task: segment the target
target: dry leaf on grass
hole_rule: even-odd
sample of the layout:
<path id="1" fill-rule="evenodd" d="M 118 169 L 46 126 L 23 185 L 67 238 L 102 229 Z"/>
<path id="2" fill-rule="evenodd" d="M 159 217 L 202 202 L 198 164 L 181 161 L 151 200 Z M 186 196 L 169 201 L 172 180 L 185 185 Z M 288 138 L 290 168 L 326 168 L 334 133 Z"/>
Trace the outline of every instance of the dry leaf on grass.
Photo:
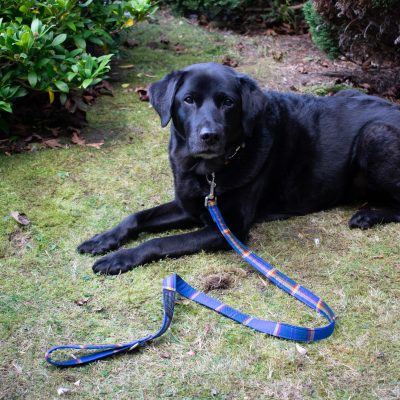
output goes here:
<path id="1" fill-rule="evenodd" d="M 25 226 L 30 224 L 30 222 L 26 215 L 27 214 L 16 212 L 18 211 L 12 211 L 10 214 L 11 217 L 20 224 Z"/>
<path id="2" fill-rule="evenodd" d="M 149 101 L 148 87 L 137 87 L 135 90 L 135 91 L 139 96 L 139 100 L 142 101 Z"/>
<path id="3" fill-rule="evenodd" d="M 230 67 L 235 68 L 239 66 L 238 61 L 232 59 L 230 56 L 226 55 L 226 57 L 225 55 L 222 61 L 222 64 Z"/>
<path id="4" fill-rule="evenodd" d="M 79 131 L 75 130 L 74 130 L 72 134 L 71 142 L 78 145 L 84 145 L 86 144 L 85 139 L 82 139 L 79 135 Z"/>
<path id="5" fill-rule="evenodd" d="M 44 145 L 52 149 L 59 148 L 63 148 L 63 146 L 60 142 L 59 139 L 46 139 L 48 140 L 44 140 L 43 143 Z"/>
<path id="6" fill-rule="evenodd" d="M 88 303 L 90 299 L 88 298 L 84 298 L 76 300 L 75 299 L 74 303 L 79 306 L 82 306 Z"/>
<path id="7" fill-rule="evenodd" d="M 103 144 L 104 144 L 104 140 L 99 141 L 101 142 L 93 143 L 87 143 L 86 146 L 91 147 L 98 149 L 100 149 Z"/>

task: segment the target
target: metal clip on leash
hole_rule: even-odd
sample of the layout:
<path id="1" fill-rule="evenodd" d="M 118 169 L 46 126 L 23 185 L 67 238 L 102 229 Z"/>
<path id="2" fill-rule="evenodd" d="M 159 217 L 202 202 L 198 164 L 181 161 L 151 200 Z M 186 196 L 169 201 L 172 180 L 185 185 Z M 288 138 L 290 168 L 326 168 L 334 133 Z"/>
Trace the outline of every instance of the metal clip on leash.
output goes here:
<path id="1" fill-rule="evenodd" d="M 210 191 L 209 195 L 205 197 L 205 207 L 208 207 L 209 200 L 213 200 L 216 204 L 216 197 L 214 193 L 216 185 L 215 180 L 215 174 L 213 171 L 211 174 L 211 179 L 209 179 L 208 175 L 206 175 L 206 179 L 208 183 L 210 186 Z"/>
<path id="2" fill-rule="evenodd" d="M 210 186 L 210 193 L 205 198 L 205 204 L 213 220 L 219 228 L 220 232 L 235 251 L 249 264 L 281 289 L 297 299 L 327 319 L 329 323 L 323 327 L 313 328 L 301 327 L 278 322 L 254 318 L 232 308 L 218 300 L 206 295 L 192 287 L 176 274 L 163 279 L 163 294 L 164 316 L 160 329 L 155 333 L 129 343 L 84 346 L 78 345 L 67 345 L 54 347 L 47 352 L 45 358 L 50 363 L 57 366 L 74 366 L 94 361 L 117 353 L 129 351 L 159 337 L 168 329 L 173 317 L 176 293 L 221 314 L 226 317 L 255 330 L 273 336 L 290 340 L 310 342 L 320 340 L 328 337 L 333 333 L 335 325 L 335 315 L 328 305 L 311 291 L 298 284 L 261 258 L 247 249 L 247 247 L 236 238 L 226 225 L 216 204 L 215 189 L 215 174 L 211 173 L 211 179 L 205 176 Z M 75 349 L 98 350 L 95 352 L 78 358 L 74 356 L 66 361 L 55 361 L 49 355 L 58 349 Z"/>

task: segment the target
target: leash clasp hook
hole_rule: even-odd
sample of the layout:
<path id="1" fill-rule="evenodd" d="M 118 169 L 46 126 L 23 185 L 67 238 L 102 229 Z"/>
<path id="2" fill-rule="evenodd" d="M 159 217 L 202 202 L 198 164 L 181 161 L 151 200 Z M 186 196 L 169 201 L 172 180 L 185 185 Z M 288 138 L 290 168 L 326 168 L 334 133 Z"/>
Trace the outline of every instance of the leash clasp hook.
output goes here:
<path id="1" fill-rule="evenodd" d="M 210 186 L 210 190 L 209 194 L 205 197 L 205 207 L 209 206 L 208 205 L 209 200 L 213 200 L 216 201 L 215 191 L 214 193 L 214 191 L 216 186 L 215 179 L 215 174 L 213 171 L 211 174 L 211 180 L 208 175 L 206 175 L 206 179 L 208 183 Z"/>

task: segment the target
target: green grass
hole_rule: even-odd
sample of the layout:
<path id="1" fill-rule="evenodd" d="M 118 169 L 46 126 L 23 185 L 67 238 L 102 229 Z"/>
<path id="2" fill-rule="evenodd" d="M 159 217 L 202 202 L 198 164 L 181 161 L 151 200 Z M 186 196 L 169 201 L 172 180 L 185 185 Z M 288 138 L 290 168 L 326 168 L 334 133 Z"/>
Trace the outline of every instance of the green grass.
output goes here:
<path id="1" fill-rule="evenodd" d="M 174 197 L 167 156 L 168 130 L 160 130 L 158 118 L 147 103 L 140 103 L 133 92 L 119 86 L 126 81 L 132 88 L 150 82 L 171 70 L 194 62 L 218 60 L 239 37 L 206 33 L 181 21 L 168 17 L 160 19 L 160 25 L 141 24 L 132 33 L 142 45 L 124 53 L 121 65 L 134 64 L 134 68 L 122 69 L 121 82 L 115 84 L 115 97 L 101 97 L 90 111 L 88 134 L 102 132 L 107 141 L 100 150 L 75 146 L 61 150 L 46 150 L 0 158 L 0 361 L 0 399 L 58 399 L 57 388 L 63 387 L 72 390 L 64 397 L 74 399 L 153 399 L 166 398 L 193 399 L 306 399 L 396 399 L 399 394 L 399 252 L 399 225 L 391 224 L 364 232 L 348 230 L 347 221 L 354 209 L 342 208 L 284 221 L 258 225 L 251 232 L 251 247 L 283 271 L 324 298 L 337 314 L 338 320 L 334 335 L 324 342 L 303 345 L 307 350 L 305 357 L 298 354 L 294 343 L 276 339 L 254 332 L 188 301 L 179 302 L 171 328 L 165 336 L 139 351 L 76 369 L 58 369 L 47 364 L 43 358 L 45 351 L 54 345 L 72 343 L 113 343 L 131 340 L 155 331 L 162 320 L 161 279 L 175 271 L 201 290 L 208 275 L 223 271 L 232 277 L 233 287 L 209 293 L 231 305 L 258 317 L 316 326 L 325 322 L 271 284 L 265 284 L 233 253 L 202 254 L 156 262 L 117 277 L 95 276 L 91 270 L 93 257 L 77 255 L 75 248 L 82 240 L 115 224 L 130 212 L 159 204 Z M 162 34 L 169 39 L 171 49 L 178 41 L 188 50 L 178 56 L 170 49 L 149 49 L 145 43 L 158 40 Z M 9 215 L 11 211 L 25 212 L 31 221 L 31 226 L 21 229 Z M 83 307 L 75 304 L 78 299 L 89 299 Z M 17 247 L 16 231 L 23 246 Z M 130 246 L 147 239 L 147 234 Z"/>

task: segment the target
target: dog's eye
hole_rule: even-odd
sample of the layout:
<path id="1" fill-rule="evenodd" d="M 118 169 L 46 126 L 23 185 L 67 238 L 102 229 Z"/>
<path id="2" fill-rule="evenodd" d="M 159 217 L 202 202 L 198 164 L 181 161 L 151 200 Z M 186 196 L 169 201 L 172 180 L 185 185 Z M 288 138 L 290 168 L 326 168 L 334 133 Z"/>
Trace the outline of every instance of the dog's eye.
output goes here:
<path id="1" fill-rule="evenodd" d="M 233 101 L 229 98 L 225 98 L 223 102 L 223 105 L 227 107 L 230 107 L 234 105 Z"/>
<path id="2" fill-rule="evenodd" d="M 187 96 L 184 98 L 184 102 L 188 104 L 193 104 L 194 102 L 194 100 L 192 96 Z"/>

